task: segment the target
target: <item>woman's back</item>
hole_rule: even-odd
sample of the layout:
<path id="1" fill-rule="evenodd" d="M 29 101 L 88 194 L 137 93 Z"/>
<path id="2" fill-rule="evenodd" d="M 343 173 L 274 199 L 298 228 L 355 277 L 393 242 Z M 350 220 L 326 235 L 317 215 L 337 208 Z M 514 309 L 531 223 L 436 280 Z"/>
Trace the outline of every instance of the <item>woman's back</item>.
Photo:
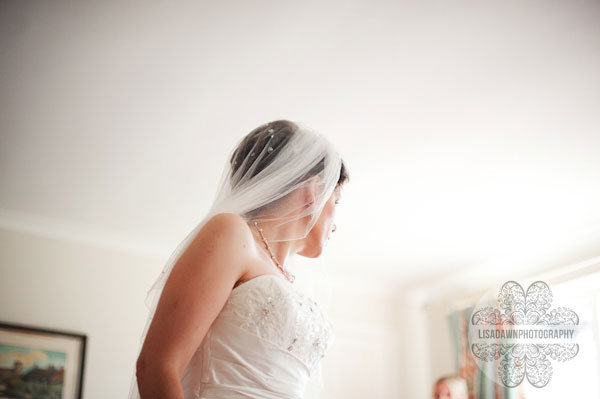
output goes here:
<path id="1" fill-rule="evenodd" d="M 231 293 L 234 284 L 246 274 L 249 265 L 254 258 L 254 241 L 243 219 L 236 214 L 224 213 L 214 216 L 203 226 L 174 266 L 166 282 L 139 355 L 137 363 L 137 381 L 133 382 L 130 392 L 130 398 L 183 397 L 178 381 L 212 324 L 223 308 Z"/>

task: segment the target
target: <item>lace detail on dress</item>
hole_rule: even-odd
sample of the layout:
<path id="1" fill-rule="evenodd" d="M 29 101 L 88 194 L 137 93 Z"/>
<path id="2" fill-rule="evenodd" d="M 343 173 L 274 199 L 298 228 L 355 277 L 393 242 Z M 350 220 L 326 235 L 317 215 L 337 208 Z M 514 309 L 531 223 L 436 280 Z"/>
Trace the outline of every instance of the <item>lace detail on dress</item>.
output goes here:
<path id="1" fill-rule="evenodd" d="M 324 310 L 320 308 L 316 302 L 293 287 L 291 283 L 276 275 L 263 275 L 254 278 L 235 288 L 225 305 L 223 315 L 226 319 L 248 332 L 287 350 L 303 361 L 311 371 L 317 365 L 334 339 L 333 329 Z M 256 279 L 262 279 L 269 280 L 257 283 Z"/>
<path id="2" fill-rule="evenodd" d="M 311 370 L 315 367 L 322 357 L 324 357 L 328 346 L 333 342 L 333 329 L 326 315 L 326 312 L 318 306 L 317 302 L 306 296 L 301 293 L 295 292 L 295 299 L 300 309 L 296 314 L 296 322 L 294 326 L 293 338 L 290 345 L 287 349 L 295 354 L 306 362 Z"/>

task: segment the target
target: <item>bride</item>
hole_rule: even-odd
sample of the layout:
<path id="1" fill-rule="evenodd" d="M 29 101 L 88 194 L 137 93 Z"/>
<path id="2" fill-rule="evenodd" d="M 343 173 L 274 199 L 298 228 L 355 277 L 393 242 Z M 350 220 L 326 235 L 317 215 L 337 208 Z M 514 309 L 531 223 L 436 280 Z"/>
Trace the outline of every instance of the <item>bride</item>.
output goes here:
<path id="1" fill-rule="evenodd" d="M 342 159 L 325 137 L 299 124 L 284 119 L 261 125 L 241 139 L 227 160 L 212 207 L 207 214 L 179 245 L 167 262 L 164 269 L 148 293 L 146 304 L 150 312 L 144 332 L 129 395 L 129 399 L 248 398 L 303 398 L 310 375 L 320 375 L 320 361 L 333 341 L 334 335 L 325 311 L 313 300 L 295 288 L 293 274 L 286 268 L 294 254 L 312 258 L 319 257 L 335 227 L 335 207 L 341 196 L 341 186 L 350 179 Z"/>

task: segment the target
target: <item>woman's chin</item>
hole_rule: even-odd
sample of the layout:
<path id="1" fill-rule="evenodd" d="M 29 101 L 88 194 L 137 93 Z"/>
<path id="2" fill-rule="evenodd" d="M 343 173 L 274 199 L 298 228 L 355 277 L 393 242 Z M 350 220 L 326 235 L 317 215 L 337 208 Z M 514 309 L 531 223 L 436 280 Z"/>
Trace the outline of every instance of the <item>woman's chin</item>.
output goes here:
<path id="1" fill-rule="evenodd" d="M 297 254 L 309 258 L 316 258 L 320 256 L 321 256 L 324 247 L 322 244 L 321 246 L 317 246 L 310 248 L 305 249 Z"/>

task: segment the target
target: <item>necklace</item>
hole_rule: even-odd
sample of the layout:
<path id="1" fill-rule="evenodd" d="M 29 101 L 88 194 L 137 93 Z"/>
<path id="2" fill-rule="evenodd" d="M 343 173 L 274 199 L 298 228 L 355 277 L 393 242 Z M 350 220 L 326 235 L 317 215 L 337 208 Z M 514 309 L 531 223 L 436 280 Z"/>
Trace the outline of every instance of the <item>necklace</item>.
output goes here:
<path id="1" fill-rule="evenodd" d="M 262 232 L 262 228 L 258 228 L 257 222 L 254 222 L 254 225 L 261 237 L 261 238 L 266 245 L 266 247 L 272 259 L 283 274 L 290 283 L 293 283 L 295 279 L 295 276 L 291 273 L 284 269 L 277 259 L 276 258 L 271 249 L 269 244 L 265 238 Z"/>

